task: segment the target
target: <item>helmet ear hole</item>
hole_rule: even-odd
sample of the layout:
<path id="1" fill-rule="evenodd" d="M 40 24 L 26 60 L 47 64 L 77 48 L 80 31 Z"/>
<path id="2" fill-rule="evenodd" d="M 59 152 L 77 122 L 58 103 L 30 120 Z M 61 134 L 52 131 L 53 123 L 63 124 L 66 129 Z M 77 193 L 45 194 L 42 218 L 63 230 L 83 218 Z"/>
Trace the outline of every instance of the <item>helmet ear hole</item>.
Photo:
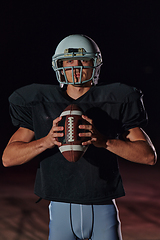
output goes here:
<path id="1" fill-rule="evenodd" d="M 57 62 L 57 66 L 60 68 L 61 67 L 63 67 L 63 61 L 62 60 L 58 60 Z"/>
<path id="2" fill-rule="evenodd" d="M 64 70 L 60 70 L 60 75 L 61 83 L 65 84 L 64 83 L 66 82 L 64 74 Z"/>

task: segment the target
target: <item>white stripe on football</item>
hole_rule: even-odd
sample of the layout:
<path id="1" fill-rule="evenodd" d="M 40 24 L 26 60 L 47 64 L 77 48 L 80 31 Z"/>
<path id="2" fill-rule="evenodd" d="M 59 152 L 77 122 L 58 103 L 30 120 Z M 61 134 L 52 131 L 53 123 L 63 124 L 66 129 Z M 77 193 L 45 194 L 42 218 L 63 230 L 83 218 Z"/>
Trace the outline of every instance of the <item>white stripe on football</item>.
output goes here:
<path id="1" fill-rule="evenodd" d="M 69 115 L 77 115 L 81 116 L 82 114 L 82 112 L 78 110 L 74 110 L 70 111 L 72 110 L 66 110 L 68 111 L 63 111 L 60 116 L 61 117 Z"/>
<path id="2" fill-rule="evenodd" d="M 62 153 L 66 151 L 84 151 L 86 147 L 81 145 L 64 145 L 60 147 L 59 148 L 59 149 L 61 152 Z"/>

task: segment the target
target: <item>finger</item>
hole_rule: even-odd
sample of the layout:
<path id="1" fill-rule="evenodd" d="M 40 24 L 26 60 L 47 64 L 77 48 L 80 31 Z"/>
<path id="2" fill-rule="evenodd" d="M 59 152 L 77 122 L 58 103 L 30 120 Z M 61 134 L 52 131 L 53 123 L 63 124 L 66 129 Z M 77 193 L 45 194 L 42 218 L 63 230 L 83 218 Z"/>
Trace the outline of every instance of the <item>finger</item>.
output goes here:
<path id="1" fill-rule="evenodd" d="M 59 132 L 61 133 L 55 132 L 53 134 L 53 138 L 62 137 L 64 136 L 64 133 Z"/>
<path id="2" fill-rule="evenodd" d="M 91 145 L 92 143 L 97 141 L 97 139 L 96 138 L 92 138 L 92 139 L 85 142 L 82 142 L 83 147 L 84 146 Z"/>
<path id="3" fill-rule="evenodd" d="M 93 120 L 89 118 L 85 115 L 82 115 L 82 118 L 89 122 L 91 125 L 93 122 Z"/>
<path id="4" fill-rule="evenodd" d="M 52 127 L 53 132 L 63 131 L 64 129 L 64 127 L 62 126 L 53 126 L 53 129 Z"/>
<path id="5" fill-rule="evenodd" d="M 54 141 L 54 145 L 57 145 L 59 147 L 63 144 L 55 139 Z"/>
<path id="6" fill-rule="evenodd" d="M 83 147 L 84 146 L 87 146 L 92 144 L 91 140 L 88 141 L 84 142 L 82 142 Z"/>
<path id="7" fill-rule="evenodd" d="M 89 121 L 85 119 L 86 121 L 86 122 L 80 125 L 79 126 L 80 129 L 86 129 L 91 130 L 93 125 L 92 126 L 92 121 L 90 118 Z M 87 118 L 88 118 L 88 117 L 87 116 Z M 89 124 L 88 125 L 88 123 L 89 123 Z"/>
<path id="8" fill-rule="evenodd" d="M 93 128 L 92 125 L 79 125 L 79 128 L 82 129 L 89 130 L 87 131 L 93 132 Z"/>
<path id="9" fill-rule="evenodd" d="M 92 133 L 90 132 L 86 132 L 84 133 L 79 133 L 79 137 L 91 137 L 92 135 Z"/>
<path id="10" fill-rule="evenodd" d="M 58 122 L 61 121 L 62 117 L 57 117 L 57 118 L 53 120 L 53 126 L 57 126 Z"/>

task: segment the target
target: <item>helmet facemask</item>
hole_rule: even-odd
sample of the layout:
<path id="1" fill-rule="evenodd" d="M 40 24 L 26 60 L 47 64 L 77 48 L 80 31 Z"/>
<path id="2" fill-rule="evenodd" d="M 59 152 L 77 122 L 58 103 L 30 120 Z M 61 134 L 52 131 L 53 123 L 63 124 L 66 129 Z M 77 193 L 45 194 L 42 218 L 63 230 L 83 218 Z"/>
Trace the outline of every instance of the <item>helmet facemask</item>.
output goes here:
<path id="1" fill-rule="evenodd" d="M 62 85 L 62 83 L 64 84 L 77 85 L 81 85 L 90 81 L 94 78 L 94 76 L 95 68 L 91 66 L 70 66 L 66 67 L 62 67 L 58 69 L 59 72 L 57 78 L 57 80 L 59 76 L 60 78 L 60 80 L 58 80 Z M 91 68 L 92 70 L 92 74 L 91 78 L 87 79 L 82 81 L 82 75 L 83 69 L 87 68 L 85 69 Z M 71 70 L 72 72 L 72 82 L 69 82 L 67 77 L 66 72 L 67 70 Z M 79 80 L 77 81 L 75 81 L 74 73 L 76 69 L 78 69 L 80 74 Z"/>

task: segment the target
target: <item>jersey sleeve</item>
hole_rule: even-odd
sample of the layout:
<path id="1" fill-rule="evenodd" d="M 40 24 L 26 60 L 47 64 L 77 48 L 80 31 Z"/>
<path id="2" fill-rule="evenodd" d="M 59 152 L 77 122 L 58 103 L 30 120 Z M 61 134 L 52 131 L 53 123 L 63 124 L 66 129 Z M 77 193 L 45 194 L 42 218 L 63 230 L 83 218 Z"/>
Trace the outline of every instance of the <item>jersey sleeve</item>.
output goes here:
<path id="1" fill-rule="evenodd" d="M 12 121 L 13 125 L 17 127 L 23 127 L 31 130 L 34 131 L 33 127 L 32 114 L 32 104 L 26 103 L 25 98 L 22 97 L 19 93 L 15 91 L 9 98 L 10 108 L 10 114 Z"/>
<path id="2" fill-rule="evenodd" d="M 148 117 L 146 111 L 144 107 L 143 100 L 143 96 L 142 92 L 135 89 L 134 92 L 130 93 L 125 99 L 122 110 L 122 130 L 125 131 L 126 131 L 132 128 L 138 127 L 142 127 L 146 126 L 148 121 Z"/>

